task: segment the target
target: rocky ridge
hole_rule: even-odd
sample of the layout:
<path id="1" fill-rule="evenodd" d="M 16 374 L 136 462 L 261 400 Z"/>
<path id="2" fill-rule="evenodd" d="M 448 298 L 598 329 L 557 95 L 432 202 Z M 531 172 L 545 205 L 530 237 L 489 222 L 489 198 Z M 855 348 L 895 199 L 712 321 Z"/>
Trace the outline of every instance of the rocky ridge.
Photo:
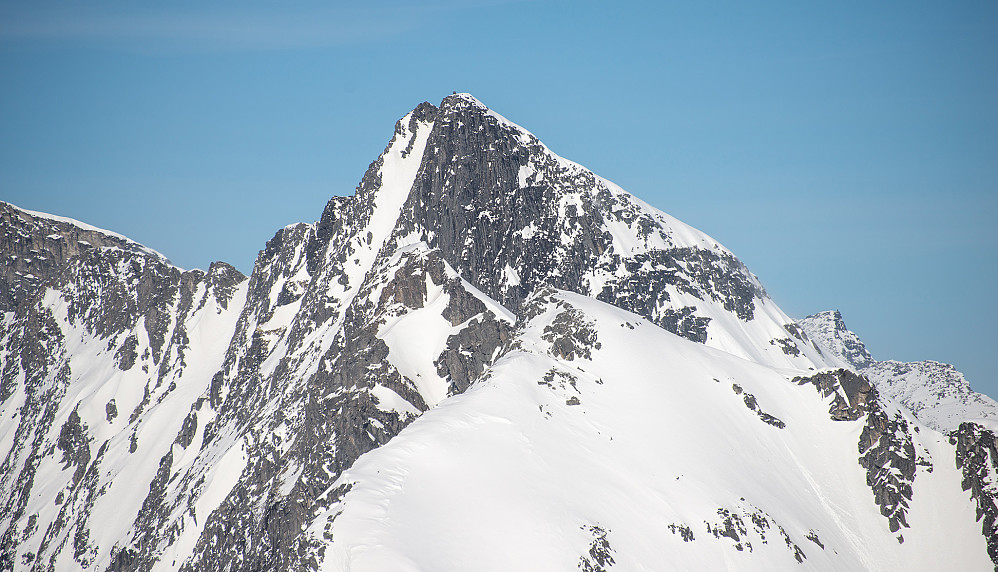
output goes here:
<path id="1" fill-rule="evenodd" d="M 951 365 L 929 360 L 914 362 L 902 362 L 894 360 L 879 361 L 874 359 L 856 334 L 848 330 L 839 311 L 825 311 L 797 321 L 806 334 L 826 353 L 869 379 L 880 393 L 903 405 L 922 422 L 944 433 L 954 432 L 964 421 L 974 421 L 990 426 L 998 421 L 998 402 L 983 394 L 973 391 L 965 377 Z"/>

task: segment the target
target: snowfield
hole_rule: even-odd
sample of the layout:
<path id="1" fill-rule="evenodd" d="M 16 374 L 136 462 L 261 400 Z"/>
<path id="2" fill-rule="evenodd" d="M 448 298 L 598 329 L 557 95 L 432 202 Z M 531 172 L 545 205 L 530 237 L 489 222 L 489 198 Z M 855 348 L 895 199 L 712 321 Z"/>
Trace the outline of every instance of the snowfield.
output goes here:
<path id="1" fill-rule="evenodd" d="M 485 380 L 422 416 L 388 444 L 359 459 L 333 486 L 351 485 L 341 501 L 311 524 L 309 532 L 320 539 L 326 527 L 331 538 L 321 570 L 569 570 L 588 559 L 596 538 L 605 538 L 616 570 L 945 570 L 987 570 L 991 567 L 968 494 L 961 491 L 945 440 L 923 426 L 922 454 L 936 469 L 920 468 L 912 503 L 912 528 L 903 530 L 905 543 L 898 542 L 874 504 L 855 448 L 863 423 L 831 421 L 827 404 L 811 387 L 790 383 L 791 372 L 777 370 L 681 339 L 635 315 L 575 294 L 558 293 L 518 338 L 522 348 L 497 360 Z M 576 308 L 593 321 L 600 346 L 589 359 L 560 360 L 552 356 L 542 331 L 566 308 Z M 743 402 L 744 395 L 753 394 L 760 408 L 787 424 L 783 430 L 765 422 Z"/>

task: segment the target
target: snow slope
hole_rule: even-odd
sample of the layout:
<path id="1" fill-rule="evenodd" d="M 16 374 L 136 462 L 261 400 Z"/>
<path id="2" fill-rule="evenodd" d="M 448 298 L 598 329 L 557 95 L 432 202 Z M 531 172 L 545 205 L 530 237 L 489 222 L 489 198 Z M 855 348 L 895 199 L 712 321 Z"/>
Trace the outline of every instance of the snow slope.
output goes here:
<path id="1" fill-rule="evenodd" d="M 777 570 L 987 570 L 991 568 L 969 495 L 959 488 L 960 474 L 951 463 L 952 445 L 923 426 L 914 436 L 920 459 L 908 519 L 911 527 L 893 534 L 875 504 L 855 449 L 864 421 L 833 421 L 828 414 L 828 403 L 811 387 L 790 382 L 792 373 L 760 365 L 680 338 L 635 315 L 582 296 L 559 292 L 540 307 L 541 313 L 522 328 L 516 349 L 499 359 L 481 382 L 418 419 L 390 443 L 364 456 L 332 486 L 350 485 L 340 501 L 311 524 L 311 534 L 331 538 L 321 570 L 559 570 L 576 569 L 665 570 Z M 545 334 L 561 315 L 579 310 L 596 335 L 589 356 L 567 360 L 554 354 Z M 785 426 L 769 424 L 745 404 L 747 395 Z M 597 552 L 607 564 L 597 567 Z"/>

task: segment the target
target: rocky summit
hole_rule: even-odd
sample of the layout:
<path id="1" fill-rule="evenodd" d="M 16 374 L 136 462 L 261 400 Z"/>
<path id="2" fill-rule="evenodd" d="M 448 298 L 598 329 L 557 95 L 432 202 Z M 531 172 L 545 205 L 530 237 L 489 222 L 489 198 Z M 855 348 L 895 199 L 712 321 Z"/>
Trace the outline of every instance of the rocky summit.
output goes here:
<path id="1" fill-rule="evenodd" d="M 436 106 L 423 103 L 397 122 L 391 140 L 350 197 L 332 197 L 317 222 L 281 228 L 260 251 L 250 277 L 219 261 L 206 271 L 178 269 L 163 256 L 122 236 L 77 221 L 0 204 L 0 570 L 456 570 L 993 570 L 998 562 L 995 418 L 949 400 L 907 399 L 949 379 L 945 366 L 887 365 L 886 375 L 857 339 L 835 317 L 794 321 L 779 309 L 753 274 L 721 244 L 552 151 L 531 134 L 466 94 L 453 94 Z"/>

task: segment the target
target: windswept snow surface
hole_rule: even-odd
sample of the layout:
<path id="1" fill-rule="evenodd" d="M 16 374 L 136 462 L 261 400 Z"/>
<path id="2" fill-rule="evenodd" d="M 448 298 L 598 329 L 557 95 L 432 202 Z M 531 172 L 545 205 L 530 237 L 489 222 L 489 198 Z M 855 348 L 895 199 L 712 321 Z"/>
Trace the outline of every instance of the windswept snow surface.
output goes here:
<path id="1" fill-rule="evenodd" d="M 969 494 L 961 491 L 949 444 L 939 434 L 923 429 L 919 448 L 936 470 L 919 467 L 908 528 L 900 544 L 879 513 L 855 449 L 864 421 L 839 422 L 829 419 L 828 404 L 813 388 L 790 383 L 789 372 L 769 368 L 679 338 L 630 313 L 576 294 L 561 293 L 519 335 L 520 348 L 499 359 L 486 379 L 419 418 L 390 443 L 360 458 L 333 487 L 352 486 L 341 501 L 311 524 L 311 534 L 331 538 L 321 570 L 569 570 L 593 560 L 591 548 L 606 543 L 614 569 L 625 570 L 909 570 L 991 570 Z M 544 332 L 568 308 L 580 309 L 597 335 L 590 359 L 556 360 Z M 760 409 L 785 423 L 785 429 L 764 422 L 743 400 L 751 393 Z"/>

